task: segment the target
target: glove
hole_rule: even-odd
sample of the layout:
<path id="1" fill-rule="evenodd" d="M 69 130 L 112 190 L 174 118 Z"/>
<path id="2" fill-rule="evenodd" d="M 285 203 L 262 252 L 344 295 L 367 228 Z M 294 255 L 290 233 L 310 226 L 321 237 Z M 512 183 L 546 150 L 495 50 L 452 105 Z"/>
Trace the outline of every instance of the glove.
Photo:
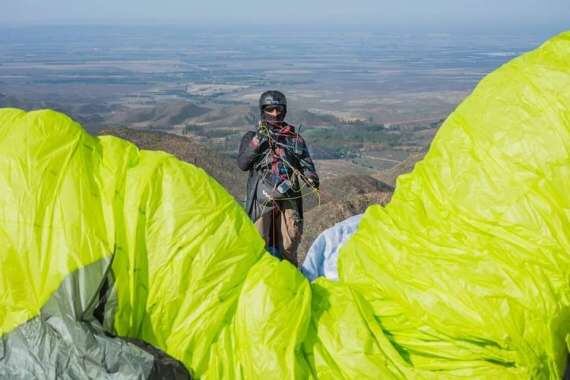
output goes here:
<path id="1" fill-rule="evenodd" d="M 254 149 L 257 152 L 261 152 L 267 149 L 269 145 L 269 141 L 267 137 L 267 136 L 264 135 L 257 132 L 254 136 L 251 141 L 251 145 Z"/>

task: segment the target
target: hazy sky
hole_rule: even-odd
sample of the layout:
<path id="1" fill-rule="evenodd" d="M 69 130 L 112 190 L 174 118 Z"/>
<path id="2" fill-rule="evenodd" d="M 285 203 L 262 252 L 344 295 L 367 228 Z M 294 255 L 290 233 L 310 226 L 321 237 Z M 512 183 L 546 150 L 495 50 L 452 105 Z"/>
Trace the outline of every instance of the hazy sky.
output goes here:
<path id="1" fill-rule="evenodd" d="M 473 28 L 483 30 L 487 29 L 508 28 L 519 30 L 530 28 L 570 29 L 570 0 L 399 0 L 284 0 L 280 1 L 246 0 L 51 0 L 0 0 L 0 25 L 105 23 L 112 24 L 132 23 L 151 24 L 166 24 L 170 23 L 211 26 L 264 24 L 347 25 L 364 24 L 390 28 L 412 27 L 442 29 Z"/>

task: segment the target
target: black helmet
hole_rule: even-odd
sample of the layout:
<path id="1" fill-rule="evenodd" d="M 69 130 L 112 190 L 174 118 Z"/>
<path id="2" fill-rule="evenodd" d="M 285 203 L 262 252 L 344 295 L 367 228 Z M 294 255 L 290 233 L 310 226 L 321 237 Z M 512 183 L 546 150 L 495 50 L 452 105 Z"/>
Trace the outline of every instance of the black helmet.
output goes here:
<path id="1" fill-rule="evenodd" d="M 283 108 L 282 118 L 284 117 L 287 110 L 287 101 L 285 95 L 279 91 L 271 90 L 265 92 L 261 94 L 259 101 L 259 107 L 262 114 L 265 107 L 270 106 L 279 106 Z"/>

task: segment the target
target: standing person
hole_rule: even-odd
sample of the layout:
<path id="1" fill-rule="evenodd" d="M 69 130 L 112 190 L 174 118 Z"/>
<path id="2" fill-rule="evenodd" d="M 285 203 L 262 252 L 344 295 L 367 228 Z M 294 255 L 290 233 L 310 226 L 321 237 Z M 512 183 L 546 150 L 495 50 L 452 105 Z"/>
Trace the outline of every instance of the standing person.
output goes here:
<path id="1" fill-rule="evenodd" d="M 286 259 L 297 266 L 297 249 L 301 239 L 303 227 L 303 210 L 301 186 L 309 186 L 318 191 L 319 179 L 304 140 L 296 131 L 294 126 L 290 125 L 284 121 L 287 110 L 287 103 L 285 95 L 278 91 L 266 91 L 260 96 L 259 103 L 261 118 L 256 131 L 249 131 L 243 136 L 240 144 L 237 162 L 241 170 L 249 172 L 247 187 L 246 211 L 265 240 L 267 248 L 274 256 Z"/>

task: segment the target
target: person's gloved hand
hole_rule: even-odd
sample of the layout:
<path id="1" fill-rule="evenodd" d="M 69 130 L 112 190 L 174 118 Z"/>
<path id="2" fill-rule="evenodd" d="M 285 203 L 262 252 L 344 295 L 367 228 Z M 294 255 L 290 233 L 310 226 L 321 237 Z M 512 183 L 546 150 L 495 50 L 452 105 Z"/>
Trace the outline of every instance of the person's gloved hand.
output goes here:
<path id="1" fill-rule="evenodd" d="M 254 148 L 256 152 L 261 152 L 267 149 L 269 145 L 268 137 L 258 132 L 256 132 L 256 133 L 252 139 L 251 142 L 252 147 Z"/>

